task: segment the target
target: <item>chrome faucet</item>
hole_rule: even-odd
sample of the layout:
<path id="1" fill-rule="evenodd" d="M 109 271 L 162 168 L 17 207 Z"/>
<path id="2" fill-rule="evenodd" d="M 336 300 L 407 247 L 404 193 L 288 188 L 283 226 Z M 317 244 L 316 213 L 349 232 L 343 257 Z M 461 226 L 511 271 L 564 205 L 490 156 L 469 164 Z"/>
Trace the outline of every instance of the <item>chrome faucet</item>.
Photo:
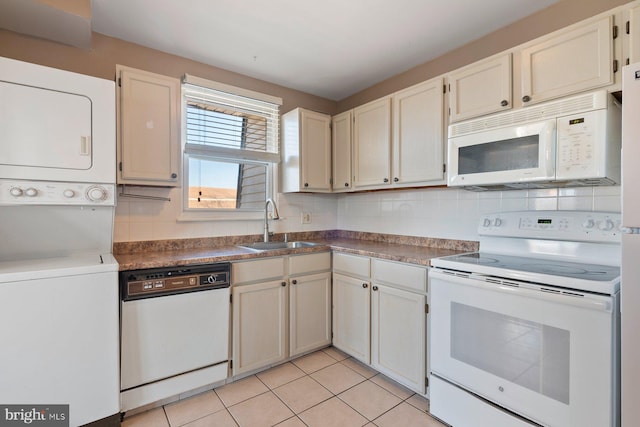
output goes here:
<path id="1" fill-rule="evenodd" d="M 279 217 L 278 210 L 275 201 L 271 198 L 267 198 L 265 205 L 264 227 L 264 231 L 263 242 L 269 242 L 270 236 L 268 225 L 268 208 L 270 202 L 273 209 L 273 214 L 272 219 L 276 220 L 280 218 Z"/>

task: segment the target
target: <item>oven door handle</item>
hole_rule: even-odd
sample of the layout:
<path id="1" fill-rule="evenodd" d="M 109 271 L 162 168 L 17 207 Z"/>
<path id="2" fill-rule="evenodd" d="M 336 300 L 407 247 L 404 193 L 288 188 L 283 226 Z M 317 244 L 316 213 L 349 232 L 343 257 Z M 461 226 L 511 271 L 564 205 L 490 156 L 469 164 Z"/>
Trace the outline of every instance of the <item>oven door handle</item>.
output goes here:
<path id="1" fill-rule="evenodd" d="M 605 312 L 612 312 L 613 308 L 611 297 L 594 295 L 589 294 L 585 295 L 578 292 L 564 291 L 562 289 L 542 286 L 538 289 L 532 289 L 521 286 L 509 285 L 491 282 L 486 280 L 487 276 L 473 274 L 448 272 L 432 268 L 429 272 L 430 279 L 439 279 L 450 284 L 454 284 L 474 287 L 486 290 L 491 290 L 523 297 L 534 298 L 559 304 L 563 304 L 581 308 Z M 516 284 L 517 282 L 511 280 L 508 282 Z M 431 284 L 435 283 L 431 280 Z"/>

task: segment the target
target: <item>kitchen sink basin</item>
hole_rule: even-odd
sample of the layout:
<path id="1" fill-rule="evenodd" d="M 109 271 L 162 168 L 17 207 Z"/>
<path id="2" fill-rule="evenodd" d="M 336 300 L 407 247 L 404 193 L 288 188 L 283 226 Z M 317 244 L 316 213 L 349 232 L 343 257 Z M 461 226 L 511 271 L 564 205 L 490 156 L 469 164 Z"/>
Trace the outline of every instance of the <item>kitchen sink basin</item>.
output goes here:
<path id="1" fill-rule="evenodd" d="M 317 246 L 318 244 L 316 243 L 300 241 L 284 242 L 277 242 L 258 242 L 240 245 L 241 247 L 253 250 L 260 251 L 272 250 L 281 249 L 300 248 Z"/>

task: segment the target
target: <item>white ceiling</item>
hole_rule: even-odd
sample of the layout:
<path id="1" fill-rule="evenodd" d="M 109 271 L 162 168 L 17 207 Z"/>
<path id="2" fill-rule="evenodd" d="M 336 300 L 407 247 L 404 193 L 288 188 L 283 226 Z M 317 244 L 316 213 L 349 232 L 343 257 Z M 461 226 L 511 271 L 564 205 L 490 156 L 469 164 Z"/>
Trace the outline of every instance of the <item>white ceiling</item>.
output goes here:
<path id="1" fill-rule="evenodd" d="M 263 0 L 91 0 L 92 29 L 97 32 L 277 84 L 334 100 L 340 100 L 385 79 L 428 61 L 557 2 L 551 0 Z"/>

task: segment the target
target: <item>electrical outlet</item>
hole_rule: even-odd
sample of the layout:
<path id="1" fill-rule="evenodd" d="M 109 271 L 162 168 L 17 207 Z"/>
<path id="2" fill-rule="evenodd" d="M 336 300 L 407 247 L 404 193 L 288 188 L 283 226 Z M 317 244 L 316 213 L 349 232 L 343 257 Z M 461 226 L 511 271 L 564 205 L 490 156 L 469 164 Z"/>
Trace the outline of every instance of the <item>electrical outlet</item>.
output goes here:
<path id="1" fill-rule="evenodd" d="M 302 212 L 301 215 L 301 223 L 303 224 L 307 224 L 311 223 L 311 213 L 307 212 Z"/>

